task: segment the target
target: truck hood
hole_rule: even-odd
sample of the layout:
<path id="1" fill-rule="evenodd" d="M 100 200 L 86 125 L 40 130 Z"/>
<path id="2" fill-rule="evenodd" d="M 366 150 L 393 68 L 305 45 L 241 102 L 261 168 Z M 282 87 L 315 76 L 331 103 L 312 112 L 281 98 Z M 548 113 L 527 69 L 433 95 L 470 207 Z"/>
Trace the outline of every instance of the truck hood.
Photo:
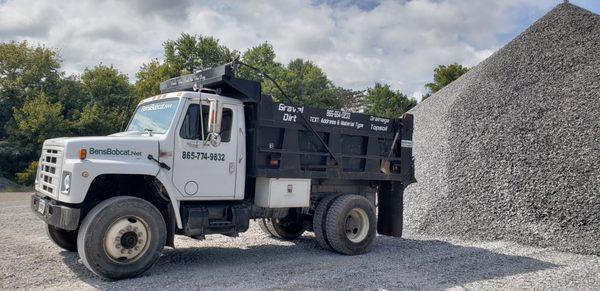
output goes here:
<path id="1" fill-rule="evenodd" d="M 62 148 L 65 159 L 77 159 L 79 150 L 84 148 L 87 153 L 87 159 L 95 160 L 119 160 L 119 161 L 147 159 L 148 155 L 152 155 L 158 158 L 159 142 L 156 137 L 146 136 L 98 136 L 96 137 L 79 137 L 59 138 L 49 139 L 44 142 L 44 148 L 53 147 Z"/>

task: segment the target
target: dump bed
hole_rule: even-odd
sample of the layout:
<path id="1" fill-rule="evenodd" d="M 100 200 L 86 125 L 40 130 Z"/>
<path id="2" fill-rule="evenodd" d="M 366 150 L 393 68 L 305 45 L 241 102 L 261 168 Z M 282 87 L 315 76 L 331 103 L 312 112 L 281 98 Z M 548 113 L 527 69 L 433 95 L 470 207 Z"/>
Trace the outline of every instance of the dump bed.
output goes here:
<path id="1" fill-rule="evenodd" d="M 304 106 L 296 107 L 274 101 L 268 96 L 263 96 L 255 106 L 248 106 L 246 112 L 248 142 L 247 146 L 248 162 L 247 167 L 248 175 L 255 177 L 331 179 L 409 181 L 413 180 L 412 157 L 412 133 L 413 123 L 411 115 L 404 115 L 403 118 L 391 119 L 344 111 L 321 109 Z M 390 161 L 388 174 L 381 171 L 382 162 L 386 159 Z M 307 126 L 305 120 L 312 126 L 316 134 Z M 396 138 L 395 145 L 392 150 L 392 144 Z"/>
<path id="2" fill-rule="evenodd" d="M 235 78 L 236 62 L 218 67 L 171 79 L 161 83 L 161 92 L 165 93 L 187 90 L 211 89 L 221 95 L 238 99 L 244 102 L 247 140 L 247 176 L 252 177 L 330 179 L 384 181 L 398 181 L 405 185 L 413 182 L 412 140 L 413 120 L 411 115 L 406 114 L 401 118 L 390 119 L 343 111 L 312 108 L 306 106 L 296 107 L 273 101 L 271 97 L 261 94 L 261 86 L 259 82 Z M 381 170 L 384 160 L 388 160 L 389 164 L 385 172 Z"/>

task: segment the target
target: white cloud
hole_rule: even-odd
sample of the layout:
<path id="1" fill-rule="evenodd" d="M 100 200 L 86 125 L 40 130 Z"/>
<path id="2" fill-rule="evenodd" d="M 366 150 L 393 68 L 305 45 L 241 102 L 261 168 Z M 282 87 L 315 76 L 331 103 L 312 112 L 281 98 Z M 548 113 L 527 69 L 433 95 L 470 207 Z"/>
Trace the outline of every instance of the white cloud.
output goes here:
<path id="1" fill-rule="evenodd" d="M 76 73 L 99 63 L 112 64 L 132 77 L 141 65 L 155 57 L 162 57 L 162 44 L 165 40 L 177 38 L 181 32 L 204 34 L 217 37 L 227 46 L 241 51 L 265 41 L 272 43 L 282 63 L 297 57 L 310 59 L 319 65 L 337 85 L 361 89 L 378 82 L 386 82 L 412 96 L 419 97 L 424 91 L 423 84 L 430 81 L 433 68 L 437 65 L 455 62 L 472 66 L 491 54 L 503 44 L 500 35 L 513 34 L 522 27 L 521 21 L 549 9 L 557 0 L 508 0 L 504 1 L 448 0 L 383 1 L 373 9 L 366 11 L 346 2 L 341 5 L 294 0 L 290 1 L 166 1 L 157 0 L 124 2 L 115 0 L 93 1 L 73 0 L 55 1 L 9 0 L 4 3 L 0 2 L 0 41 L 25 40 L 59 49 L 67 72 Z"/>

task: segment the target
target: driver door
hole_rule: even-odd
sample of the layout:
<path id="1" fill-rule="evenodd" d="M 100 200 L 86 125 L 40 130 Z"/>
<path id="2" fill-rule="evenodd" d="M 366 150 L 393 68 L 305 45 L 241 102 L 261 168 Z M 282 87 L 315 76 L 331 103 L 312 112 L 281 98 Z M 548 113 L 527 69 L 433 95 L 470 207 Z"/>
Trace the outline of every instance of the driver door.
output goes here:
<path id="1" fill-rule="evenodd" d="M 173 181 L 175 186 L 183 195 L 196 198 L 204 198 L 202 200 L 233 199 L 235 194 L 237 167 L 237 134 L 231 134 L 237 132 L 238 117 L 234 106 L 223 103 L 223 108 L 221 128 L 221 142 L 217 145 L 206 142 L 209 105 L 203 102 L 201 107 L 196 103 L 188 101 L 184 110 L 185 114 L 183 119 L 178 126 L 175 138 L 174 152 Z M 202 135 L 202 124 L 204 128 L 204 136 Z"/>

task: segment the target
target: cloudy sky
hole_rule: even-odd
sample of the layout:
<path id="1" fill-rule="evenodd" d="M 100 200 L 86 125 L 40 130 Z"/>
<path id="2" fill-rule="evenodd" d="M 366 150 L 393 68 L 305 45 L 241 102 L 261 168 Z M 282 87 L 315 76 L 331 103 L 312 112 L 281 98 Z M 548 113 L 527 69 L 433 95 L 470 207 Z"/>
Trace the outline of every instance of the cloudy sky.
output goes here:
<path id="1" fill-rule="evenodd" d="M 438 65 L 456 62 L 472 67 L 502 46 L 562 0 L 437 0 L 389 1 L 367 0 L 363 1 L 341 0 L 238 1 L 146 0 L 119 1 L 115 0 L 0 0 L 0 41 L 25 40 L 59 50 L 67 73 L 79 73 L 85 68 L 100 63 L 113 64 L 132 78 L 142 64 L 154 58 L 162 58 L 162 43 L 168 39 L 176 39 L 181 32 L 216 36 L 228 47 L 242 51 L 267 40 L 274 46 L 280 63 L 298 57 L 309 59 L 321 66 L 336 85 L 358 89 L 364 89 L 378 81 L 387 83 L 418 99 L 425 90 L 423 84 L 431 80 L 433 68 Z M 570 2 L 598 13 L 600 9 L 600 0 L 574 0 Z"/>

